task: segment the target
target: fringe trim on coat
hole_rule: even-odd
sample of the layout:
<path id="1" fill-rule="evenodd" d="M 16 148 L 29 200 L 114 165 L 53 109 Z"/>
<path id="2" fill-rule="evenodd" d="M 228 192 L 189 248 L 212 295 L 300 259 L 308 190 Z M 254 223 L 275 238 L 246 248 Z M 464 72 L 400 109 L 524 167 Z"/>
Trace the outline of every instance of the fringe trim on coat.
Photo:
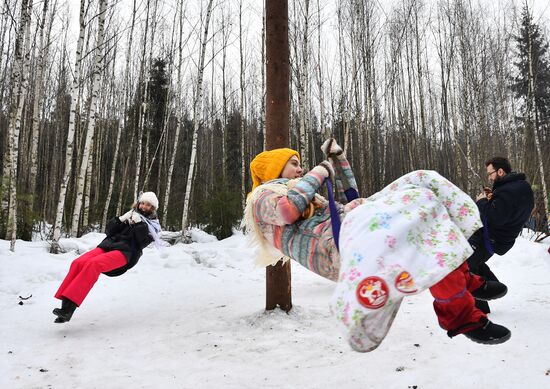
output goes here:
<path id="1" fill-rule="evenodd" d="M 281 196 L 286 196 L 289 190 L 295 186 L 300 179 L 294 179 L 287 182 L 279 182 L 265 183 L 259 186 L 248 195 L 241 225 L 244 229 L 248 237 L 249 245 L 256 248 L 256 265 L 262 267 L 273 265 L 280 261 L 285 262 L 292 258 L 285 255 L 271 244 L 265 237 L 254 217 L 254 205 L 257 200 L 265 191 L 269 191 Z M 314 202 L 325 205 L 328 201 L 318 194 L 315 194 Z"/>

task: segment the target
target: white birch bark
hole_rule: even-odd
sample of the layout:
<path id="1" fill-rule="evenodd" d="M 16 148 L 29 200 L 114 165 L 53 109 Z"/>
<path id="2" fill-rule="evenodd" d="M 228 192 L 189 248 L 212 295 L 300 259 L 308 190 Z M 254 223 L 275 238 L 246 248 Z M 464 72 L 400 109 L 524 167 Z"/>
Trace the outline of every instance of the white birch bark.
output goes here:
<path id="1" fill-rule="evenodd" d="M 145 123 L 147 115 L 148 105 L 149 81 L 148 66 L 145 66 L 146 60 L 147 43 L 148 39 L 149 21 L 150 4 L 148 1 L 147 6 L 147 14 L 144 37 L 144 46 L 142 54 L 142 64 L 141 75 L 145 78 L 144 93 L 140 109 L 140 113 L 138 125 L 137 153 L 136 162 L 136 175 L 134 183 L 134 199 L 137 199 L 139 194 L 139 185 L 141 177 L 142 153 L 143 142 L 142 140 L 145 129 Z M 149 65 L 152 57 L 152 48 L 154 37 L 153 26 L 151 26 L 151 39 L 149 55 Z M 156 14 L 156 0 L 155 0 L 154 9 L 154 15 Z M 152 22 L 155 23 L 154 16 Z M 148 148 L 148 142 L 146 144 Z M 148 151 L 146 148 L 146 154 Z"/>
<path id="2" fill-rule="evenodd" d="M 337 14 L 338 22 L 338 39 L 340 74 L 340 96 L 343 121 L 342 126 L 343 126 L 344 140 L 343 149 L 351 156 L 349 148 L 350 129 L 349 128 L 349 112 L 350 106 L 348 96 L 348 78 L 346 74 L 348 66 L 347 61 L 347 52 L 344 39 L 344 32 L 343 30 L 345 23 L 342 12 L 343 8 L 342 2 L 339 2 Z"/>
<path id="3" fill-rule="evenodd" d="M 317 82 L 319 97 L 319 111 L 320 127 L 321 133 L 324 139 L 328 139 L 331 135 L 330 130 L 326 125 L 325 104 L 324 97 L 323 74 L 322 68 L 321 45 L 321 36 L 322 32 L 321 15 L 320 0 L 317 0 L 317 67 Z"/>
<path id="4" fill-rule="evenodd" d="M 145 177 L 143 181 L 142 188 L 147 191 L 148 190 L 148 173 L 147 169 L 150 164 L 149 160 L 150 156 L 150 148 L 151 134 L 150 136 L 151 127 L 148 120 L 149 118 L 148 112 L 150 108 L 149 95 L 149 91 L 147 91 L 143 113 L 142 130 L 142 135 L 145 131 L 145 148 L 144 159 Z M 157 26 L 157 22 L 158 0 L 154 0 L 153 13 L 151 19 L 151 30 L 149 50 L 148 61 L 149 66 L 152 67 L 153 63 L 153 49 L 155 42 L 155 37 Z M 148 74 L 146 86 L 148 90 L 149 86 L 150 78 Z M 136 191 L 136 199 L 138 194 Z M 136 183 L 140 181 L 137 179 Z M 169 70 L 167 74 L 170 74 Z"/>
<path id="5" fill-rule="evenodd" d="M 104 208 L 101 225 L 101 231 L 104 232 L 106 227 L 108 213 L 113 191 L 114 185 L 114 180 L 115 174 L 119 151 L 120 145 L 121 135 L 122 129 L 124 125 L 120 123 L 125 123 L 125 112 L 121 112 L 121 116 L 117 122 L 116 138 L 115 147 L 114 153 L 112 157 L 113 158 L 111 168 L 109 182 L 109 186 Z"/>
<path id="6" fill-rule="evenodd" d="M 310 168 L 309 157 L 309 142 L 307 120 L 306 116 L 307 112 L 306 90 L 308 82 L 308 60 L 309 8 L 309 0 L 305 0 L 304 3 L 303 15 L 300 15 L 296 9 L 297 2 L 294 2 L 294 14 L 297 21 L 303 16 L 303 31 L 295 28 L 294 37 L 294 55 L 296 63 L 295 68 L 295 72 L 297 85 L 299 136 L 299 149 L 302 165 L 306 171 Z"/>
<path id="7" fill-rule="evenodd" d="M 18 99 L 17 107 L 13 121 L 10 121 L 10 125 L 9 148 L 11 155 L 10 170 L 8 225 L 7 231 L 10 241 L 10 251 L 15 251 L 15 247 L 17 232 L 17 187 L 18 167 L 19 145 L 19 136 L 21 129 L 22 113 L 28 86 L 28 82 L 30 55 L 30 30 L 32 7 L 32 0 L 28 2 L 23 1 L 21 11 L 21 27 L 20 31 L 25 35 L 23 48 L 24 56 L 19 89 L 14 98 Z"/>
<path id="8" fill-rule="evenodd" d="M 6 44 L 6 33 L 8 30 L 8 19 L 9 15 L 8 11 L 10 6 L 5 0 L 2 4 L 2 9 L 0 14 L 2 17 L 0 20 L 0 47 L 4 48 Z M 0 67 L 5 70 L 8 66 L 7 65 L 3 66 L 4 62 L 4 58 L 6 57 L 4 50 L 0 50 Z M 3 99 L 4 86 L 0 87 L 0 103 Z"/>
<path id="9" fill-rule="evenodd" d="M 38 67 L 35 84 L 36 83 L 33 105 L 32 131 L 31 138 L 30 162 L 29 179 L 30 183 L 29 187 L 31 195 L 35 193 L 37 173 L 39 131 L 40 125 L 39 120 L 43 105 L 43 100 L 42 96 L 43 92 L 43 82 L 44 66 L 47 61 L 49 52 L 49 44 L 45 48 L 44 33 L 48 8 L 49 0 L 44 0 L 40 29 L 38 56 Z M 49 43 L 52 24 L 50 22 L 46 39 L 45 41 Z M 35 196 L 33 195 L 31 199 L 30 207 L 33 208 L 34 200 Z"/>
<path id="10" fill-rule="evenodd" d="M 176 110 L 176 131 L 167 176 L 167 181 L 164 199 L 163 202 L 163 211 L 162 215 L 163 221 L 163 225 L 165 225 L 168 219 L 168 205 L 169 203 L 172 179 L 176 156 L 182 124 L 182 113 L 183 109 L 182 88 L 183 40 L 183 23 L 184 17 L 183 0 L 180 0 L 179 7 L 181 14 L 179 19 L 178 17 L 179 27 L 178 52 L 177 79 Z"/>
<path id="11" fill-rule="evenodd" d="M 166 108 L 165 111 L 163 132 L 161 136 L 161 153 L 159 159 L 158 177 L 156 191 L 158 197 L 161 197 L 162 189 L 162 184 L 166 181 L 166 177 L 163 175 L 164 171 L 168 172 L 168 140 L 171 121 L 170 120 L 175 108 L 177 110 L 179 102 L 177 95 L 179 84 L 174 90 L 171 86 L 173 78 L 173 69 L 175 64 L 173 58 L 170 62 L 169 71 L 169 82 L 167 90 Z M 179 11 L 179 2 L 176 6 L 176 10 L 172 23 L 170 43 L 170 52 L 175 54 L 179 40 L 176 36 L 176 32 L 178 28 L 176 22 L 180 13 Z"/>
<path id="12" fill-rule="evenodd" d="M 130 68 L 133 39 L 136 15 L 136 0 L 134 0 L 133 3 L 132 20 L 128 38 L 128 43 L 126 55 L 126 63 L 124 79 L 124 100 L 119 111 L 119 118 L 117 125 L 115 148 L 111 167 L 108 192 L 105 203 L 101 226 L 101 231 L 105 231 L 108 213 L 113 192 L 116 167 L 118 159 L 122 129 L 125 128 L 126 122 L 126 113 L 130 96 Z M 123 98 L 118 98 L 119 103 Z M 119 196 L 122 197 L 122 189 Z M 120 92 L 116 94 L 121 94 Z"/>
<path id="13" fill-rule="evenodd" d="M 90 200 L 92 181 L 92 176 L 93 166 L 95 158 L 96 148 L 95 142 L 97 140 L 93 139 L 90 146 L 90 157 L 86 171 L 85 178 L 85 183 L 84 200 L 82 216 L 82 230 L 85 231 L 89 224 L 89 218 Z"/>
<path id="14" fill-rule="evenodd" d="M 58 203 L 57 207 L 51 251 L 53 253 L 59 252 L 59 239 L 61 235 L 61 229 L 65 205 L 67 188 L 72 168 L 72 160 L 74 148 L 75 122 L 76 110 L 79 90 L 82 55 L 82 51 L 84 43 L 85 29 L 85 0 L 81 0 L 80 7 L 80 22 L 79 37 L 77 44 L 74 74 L 71 90 L 71 97 L 67 143 L 67 148 L 65 156 L 65 165 L 63 177 L 61 183 Z"/>
<path id="15" fill-rule="evenodd" d="M 202 101 L 203 89 L 202 80 L 203 82 L 204 64 L 209 24 L 212 8 L 213 0 L 208 0 L 203 36 L 201 42 L 200 56 L 199 61 L 196 93 L 194 97 L 193 117 L 194 130 L 193 128 L 192 148 L 184 201 L 184 206 L 182 218 L 182 235 L 186 229 L 188 225 L 189 207 L 193 184 L 194 176 L 194 172 L 196 161 L 197 148 L 198 132 L 200 123 L 199 122 L 201 114 L 200 106 Z"/>
<path id="16" fill-rule="evenodd" d="M 11 79 L 10 86 L 12 90 L 12 99 L 10 106 L 7 140 L 7 146 L 3 151 L 3 172 L 1 189 L 3 189 L 0 201 L 0 206 L 5 209 L 4 203 L 8 208 L 9 213 L 10 192 L 9 190 L 11 182 L 12 164 L 12 150 L 14 146 L 14 137 L 15 123 L 18 105 L 18 97 L 22 85 L 21 78 L 23 71 L 23 47 L 25 35 L 25 28 L 26 12 L 28 0 L 22 0 L 20 14 L 20 23 L 16 35 L 14 53 L 9 52 L 11 42 L 8 42 L 8 54 L 14 55 L 14 60 L 11 67 Z M 6 239 L 10 239 L 11 237 L 8 224 Z M 8 61 L 6 59 L 5 71 L 9 68 Z M 8 4 L 4 4 L 4 11 L 9 7 Z M 2 98 L 3 96 L 3 85 L 2 87 Z"/>
<path id="17" fill-rule="evenodd" d="M 226 157 L 227 153 L 226 148 L 226 132 L 228 109 L 227 110 L 228 102 L 227 95 L 226 72 L 226 65 L 228 42 L 230 33 L 229 28 L 230 23 L 226 21 L 225 15 L 226 14 L 222 13 L 222 59 L 222 94 L 223 116 L 221 129 L 222 133 L 222 176 L 225 181 L 227 172 L 226 161 Z"/>
<path id="18" fill-rule="evenodd" d="M 98 25 L 98 31 L 95 52 L 95 61 L 92 88 L 92 93 L 90 107 L 90 114 L 80 168 L 76 186 L 76 199 L 72 217 L 71 236 L 77 236 L 79 224 L 80 214 L 82 206 L 84 183 L 88 166 L 91 147 L 95 131 L 97 105 L 100 82 L 100 77 L 103 55 L 104 28 L 106 11 L 107 4 L 107 0 L 100 0 L 99 6 Z"/>
<path id="19" fill-rule="evenodd" d="M 246 205 L 246 198 L 247 194 L 246 187 L 246 167 L 245 144 L 245 80 L 244 57 L 243 39 L 242 22 L 242 0 L 239 3 L 239 41 L 240 63 L 240 129 L 241 139 L 240 144 L 241 148 L 240 152 L 241 156 L 241 204 L 243 210 Z"/>
<path id="20" fill-rule="evenodd" d="M 266 130 L 265 120 L 266 114 L 266 58 L 265 60 L 266 52 L 266 15 L 265 2 L 263 2 L 262 22 L 261 43 L 261 97 L 261 116 L 260 114 L 261 129 L 263 137 L 263 145 L 262 150 L 266 150 L 267 135 Z"/>
<path id="21" fill-rule="evenodd" d="M 123 202 L 124 195 L 124 191 L 126 187 L 126 181 L 128 177 L 129 166 L 131 161 L 133 161 L 132 156 L 132 152 L 130 149 L 127 157 L 122 177 L 121 183 L 121 187 L 119 195 L 118 203 L 117 204 L 116 215 L 121 215 L 122 202 Z M 135 136 L 135 131 L 132 131 L 132 135 L 129 144 L 132 145 L 134 144 Z"/>

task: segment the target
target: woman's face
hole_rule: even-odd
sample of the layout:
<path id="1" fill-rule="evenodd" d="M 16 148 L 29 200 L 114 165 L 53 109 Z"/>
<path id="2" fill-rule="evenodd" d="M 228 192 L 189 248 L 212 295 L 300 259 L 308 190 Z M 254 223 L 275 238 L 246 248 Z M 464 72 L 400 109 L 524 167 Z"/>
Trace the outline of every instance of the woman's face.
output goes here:
<path id="1" fill-rule="evenodd" d="M 154 211 L 154 207 L 149 202 L 145 201 L 138 203 L 138 208 L 144 215 L 148 215 L 152 213 Z"/>
<path id="2" fill-rule="evenodd" d="M 293 179 L 301 177 L 303 172 L 300 162 L 297 156 L 293 155 L 286 164 L 281 175 L 282 178 Z"/>

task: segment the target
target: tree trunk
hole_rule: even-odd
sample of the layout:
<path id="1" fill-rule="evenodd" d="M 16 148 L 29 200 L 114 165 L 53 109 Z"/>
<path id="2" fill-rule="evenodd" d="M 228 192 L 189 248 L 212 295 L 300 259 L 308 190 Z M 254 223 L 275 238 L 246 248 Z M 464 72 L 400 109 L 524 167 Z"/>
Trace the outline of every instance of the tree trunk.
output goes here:
<path id="1" fill-rule="evenodd" d="M 538 121 L 537 108 L 535 98 L 535 78 L 533 70 L 533 61 L 532 57 L 533 53 L 532 44 L 532 36 L 531 25 L 529 22 L 528 27 L 528 51 L 529 73 L 529 86 L 528 93 L 529 91 L 528 113 L 530 124 L 532 125 L 536 152 L 538 161 L 538 168 L 540 175 L 543 197 L 544 211 L 546 215 L 550 216 L 548 201 L 549 200 L 546 184 L 544 166 L 544 162 L 539 139 Z"/>
<path id="2" fill-rule="evenodd" d="M 267 137 L 266 132 L 265 120 L 266 112 L 266 74 L 265 76 L 266 68 L 265 50 L 266 30 L 266 12 L 265 1 L 263 2 L 262 17 L 261 47 L 261 106 L 260 123 L 263 141 L 263 150 L 267 149 L 266 144 Z"/>
<path id="3" fill-rule="evenodd" d="M 134 0 L 133 3 L 132 20 L 128 38 L 128 43 L 126 55 L 126 62 L 124 78 L 124 92 L 119 92 L 116 94 L 123 94 L 123 98 L 117 98 L 119 104 L 119 117 L 117 121 L 117 126 L 115 147 L 109 179 L 109 186 L 104 208 L 101 226 L 101 231 L 105 231 L 110 204 L 114 186 L 114 179 L 119 152 L 122 131 L 126 126 L 126 113 L 130 99 L 131 88 L 130 85 L 130 69 L 133 38 L 136 16 L 136 0 Z M 119 196 L 122 197 L 122 190 Z M 122 99 L 124 103 L 120 103 Z"/>
<path id="4" fill-rule="evenodd" d="M 227 53 L 228 43 L 231 31 L 230 32 L 229 26 L 231 26 L 231 22 L 226 20 L 225 14 L 222 14 L 223 21 L 222 22 L 222 70 L 222 93 L 223 117 L 221 129 L 222 135 L 222 175 L 224 182 L 227 176 L 227 138 L 226 131 L 228 112 L 228 105 L 227 86 L 226 75 Z"/>
<path id="5" fill-rule="evenodd" d="M 176 111 L 176 129 L 173 147 L 172 150 L 170 162 L 167 174 L 167 180 L 165 194 L 163 204 L 163 211 L 162 216 L 163 220 L 163 224 L 166 224 L 168 219 L 170 193 L 171 189 L 172 179 L 176 156 L 182 124 L 183 99 L 182 92 L 182 72 L 183 32 L 183 21 L 184 17 L 183 6 L 183 0 L 181 0 L 179 4 L 181 14 L 178 19 L 179 23 L 178 55 L 177 76 L 177 80 Z"/>
<path id="6" fill-rule="evenodd" d="M 85 183 L 84 200 L 82 216 L 81 233 L 84 233 L 87 229 L 89 225 L 89 218 L 90 202 L 92 182 L 93 179 L 92 174 L 94 163 L 96 160 L 97 151 L 97 147 L 96 143 L 100 143 L 95 138 L 90 145 L 90 157 L 86 172 L 85 179 Z"/>
<path id="7" fill-rule="evenodd" d="M 288 1 L 266 0 L 266 102 L 266 149 L 289 147 L 289 56 L 288 33 Z M 291 290 L 291 275 L 290 260 L 285 263 L 279 262 L 275 265 L 266 267 L 266 310 L 273 310 L 278 306 L 288 313 L 292 309 Z"/>
<path id="8" fill-rule="evenodd" d="M 196 160 L 197 148 L 198 132 L 200 124 L 199 121 L 201 117 L 201 111 L 200 107 L 202 102 L 203 90 L 203 85 L 202 85 L 204 70 L 204 61 L 208 36 L 209 21 L 211 16 L 213 0 L 208 0 L 203 36 L 201 41 L 201 45 L 198 69 L 198 75 L 196 89 L 196 93 L 194 98 L 193 113 L 194 117 L 193 122 L 194 127 L 193 131 L 191 155 L 187 180 L 182 219 L 182 235 L 183 235 L 188 226 L 190 197 L 192 192 Z"/>
<path id="9" fill-rule="evenodd" d="M 28 85 L 30 54 L 30 29 L 32 9 L 32 0 L 29 1 L 23 0 L 21 7 L 21 26 L 18 34 L 24 35 L 24 48 L 19 47 L 23 52 L 16 53 L 16 61 L 21 65 L 20 82 L 14 84 L 14 90 L 13 97 L 18 103 L 14 104 L 15 110 L 11 116 L 9 126 L 9 147 L 11 158 L 10 165 L 9 204 L 7 231 L 7 238 L 10 239 L 10 251 L 15 251 L 15 246 L 17 234 L 17 189 L 18 167 L 19 145 L 19 136 L 21 129 L 22 114 Z"/>
<path id="10" fill-rule="evenodd" d="M 72 168 L 72 162 L 74 146 L 76 108 L 78 101 L 78 93 L 80 81 L 80 75 L 82 56 L 82 50 L 84 42 L 85 26 L 85 0 L 81 0 L 80 7 L 80 27 L 79 38 L 77 43 L 75 64 L 74 75 L 71 90 L 71 98 L 69 120 L 69 124 L 67 136 L 67 148 L 65 156 L 65 167 L 60 189 L 54 226 L 54 231 L 51 249 L 51 253 L 59 253 L 59 241 L 61 234 L 61 230 L 65 205 L 67 188 Z"/>
<path id="11" fill-rule="evenodd" d="M 240 63 L 240 129 L 241 139 L 240 143 L 241 147 L 240 153 L 241 157 L 241 201 L 242 209 L 245 209 L 247 192 L 246 187 L 246 166 L 247 168 L 245 150 L 245 118 L 246 114 L 245 107 L 245 80 L 244 57 L 242 21 L 242 0 L 239 3 L 239 41 Z"/>
<path id="12" fill-rule="evenodd" d="M 90 115 L 81 162 L 79 175 L 77 180 L 76 189 L 76 198 L 72 220 L 71 236 L 77 236 L 79 229 L 79 225 L 80 213 L 82 205 L 84 184 L 88 167 L 91 146 L 94 137 L 99 89 L 100 83 L 100 75 L 102 65 L 103 53 L 104 28 L 107 4 L 107 0 L 100 0 L 99 7 L 98 28 L 97 41 L 95 51 L 95 63 L 92 87 L 92 93 L 90 105 Z"/>
<path id="13" fill-rule="evenodd" d="M 47 16 L 49 0 L 44 0 L 40 29 L 40 33 L 38 55 L 38 69 L 35 82 L 35 89 L 33 105 L 32 130 L 31 139 L 29 178 L 29 191 L 32 195 L 30 198 L 29 208 L 33 211 L 36 194 L 36 188 L 38 161 L 38 149 L 40 122 L 40 115 L 43 105 L 43 78 L 45 63 L 47 62 L 49 50 L 49 40 L 52 25 L 50 23 L 46 40 L 48 44 L 45 48 L 44 36 L 44 32 Z"/>
<path id="14" fill-rule="evenodd" d="M 133 199 L 137 200 L 138 196 L 141 170 L 142 150 L 142 143 L 148 103 L 148 96 L 149 82 L 148 67 L 145 66 L 146 60 L 146 51 L 148 38 L 149 22 L 150 2 L 147 2 L 147 10 L 144 35 L 141 68 L 140 73 L 142 81 L 145 78 L 145 83 L 143 97 L 140 105 L 138 126 L 137 149 L 137 154 L 135 162 L 136 164 L 136 174 L 134 184 Z"/>
<path id="15" fill-rule="evenodd" d="M 320 127 L 320 131 L 324 139 L 331 137 L 331 132 L 328 126 L 326 126 L 325 104 L 324 99 L 323 73 L 322 69 L 321 44 L 321 34 L 322 32 L 321 17 L 320 0 L 317 0 L 317 13 L 318 11 L 317 26 L 318 29 L 317 34 L 317 79 L 319 98 L 319 111 Z"/>

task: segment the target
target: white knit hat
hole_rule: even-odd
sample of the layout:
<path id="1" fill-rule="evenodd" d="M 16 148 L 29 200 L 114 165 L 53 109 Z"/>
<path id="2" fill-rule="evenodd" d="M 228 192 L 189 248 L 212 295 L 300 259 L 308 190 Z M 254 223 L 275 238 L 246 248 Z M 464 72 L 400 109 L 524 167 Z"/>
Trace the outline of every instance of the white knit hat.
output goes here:
<path id="1" fill-rule="evenodd" d="M 155 209 L 158 209 L 159 203 L 158 199 L 155 193 L 153 192 L 145 192 L 140 195 L 138 199 L 138 203 L 143 202 L 147 202 L 151 204 Z"/>

